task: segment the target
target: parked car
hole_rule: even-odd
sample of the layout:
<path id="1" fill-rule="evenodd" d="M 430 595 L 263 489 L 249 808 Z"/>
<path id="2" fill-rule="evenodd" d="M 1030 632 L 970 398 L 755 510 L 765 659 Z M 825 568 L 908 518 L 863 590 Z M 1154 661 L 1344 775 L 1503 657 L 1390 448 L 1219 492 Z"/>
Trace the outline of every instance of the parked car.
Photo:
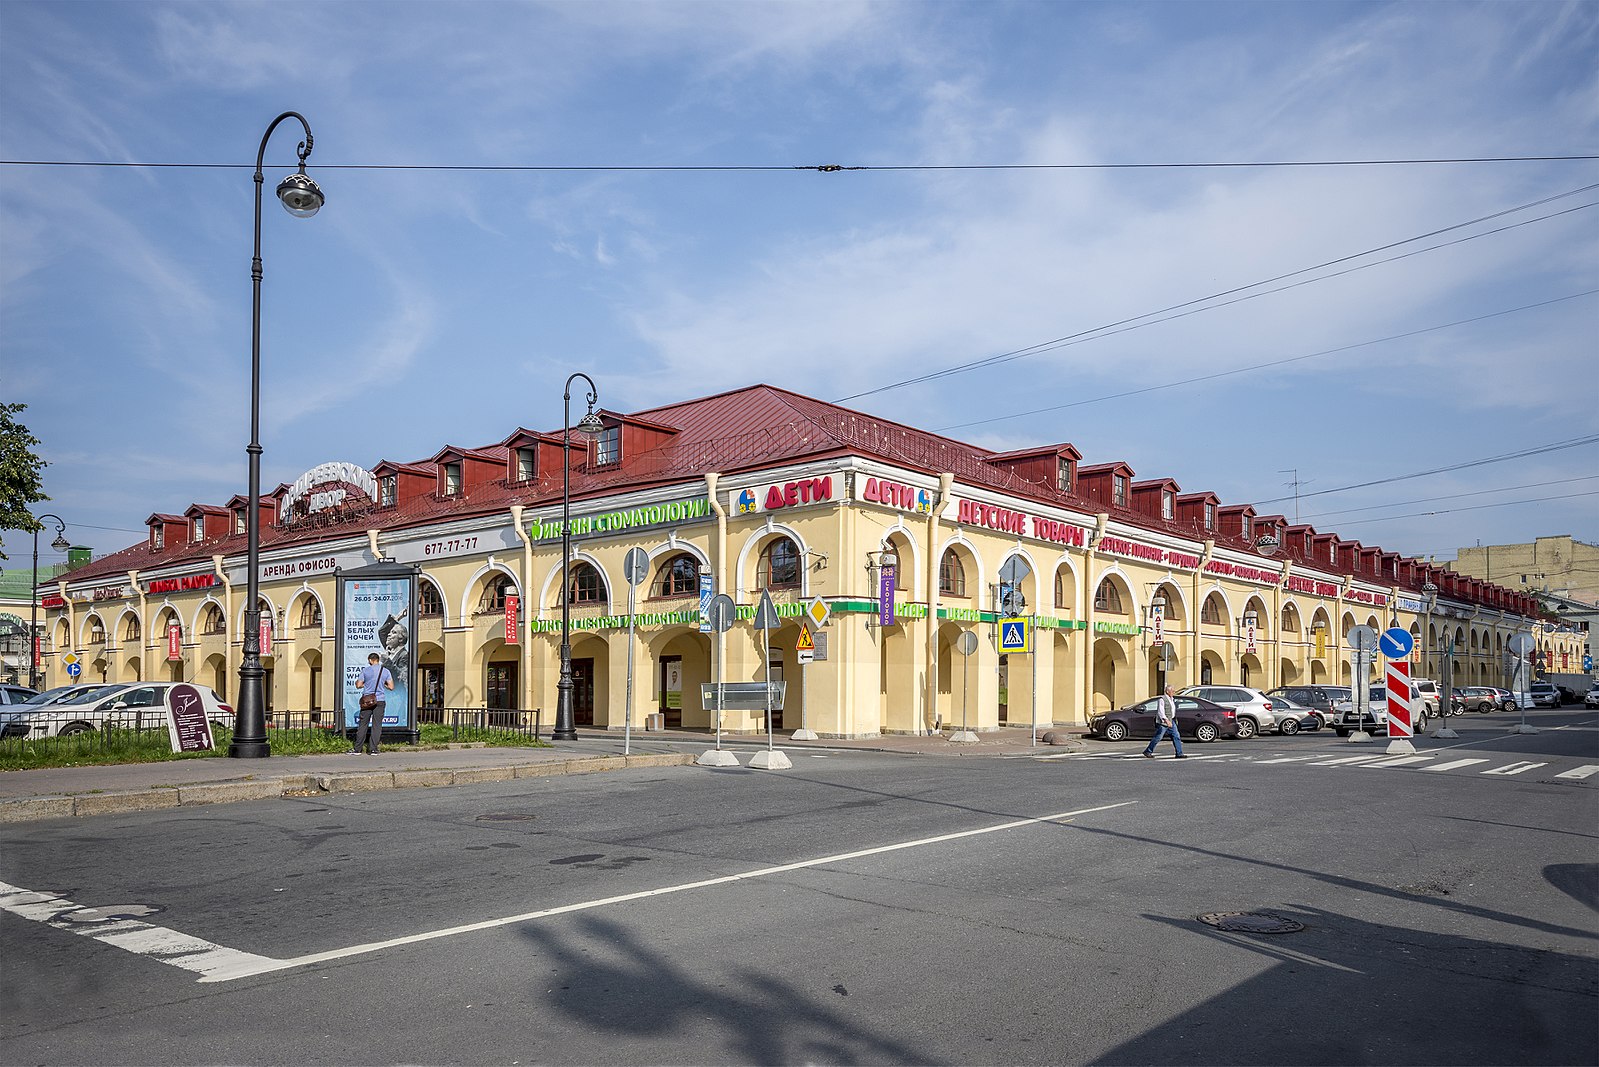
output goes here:
<path id="1" fill-rule="evenodd" d="M 1351 701 L 1339 702 L 1340 716 L 1334 728 L 1339 737 L 1347 737 L 1358 729 L 1374 736 L 1378 734 L 1388 735 L 1387 691 L 1386 686 L 1371 686 L 1368 692 L 1369 702 L 1366 715 L 1359 714 Z M 1422 735 L 1429 725 L 1430 716 L 1422 699 L 1413 695 L 1410 704 L 1412 735 Z"/>
<path id="2" fill-rule="evenodd" d="M 34 739 L 43 737 L 64 736 L 104 729 L 164 729 L 166 721 L 166 693 L 175 683 L 133 683 L 105 686 L 83 687 L 91 691 L 74 694 L 51 704 L 18 706 L 0 712 L 0 736 Z M 225 703 L 208 686 L 183 683 L 191 685 L 200 693 L 208 720 L 215 726 L 233 726 L 235 709 Z"/>
<path id="3" fill-rule="evenodd" d="M 1552 683 L 1540 682 L 1534 682 L 1529 687 L 1530 698 L 1533 707 L 1548 707 L 1559 708 L 1564 704 L 1564 698 L 1558 687 Z"/>
<path id="4" fill-rule="evenodd" d="M 1347 700 L 1350 694 L 1348 688 L 1314 684 L 1285 686 L 1270 691 L 1266 694 L 1275 705 L 1280 699 L 1294 705 L 1309 708 L 1316 717 L 1316 726 L 1312 729 L 1318 729 L 1334 721 L 1336 717 L 1335 703 L 1340 699 Z"/>
<path id="5" fill-rule="evenodd" d="M 1584 701 L 1584 706 L 1590 708 L 1599 707 L 1599 685 L 1595 685 L 1585 696 Z"/>
<path id="6" fill-rule="evenodd" d="M 1239 737 L 1238 719 L 1235 710 L 1195 697 L 1179 695 L 1176 699 L 1176 724 L 1180 735 L 1201 742 L 1211 742 L 1220 737 Z M 1110 741 L 1119 741 L 1130 738 L 1149 738 L 1155 735 L 1158 697 L 1112 711 L 1097 714 L 1090 719 L 1089 734 Z"/>
<path id="7" fill-rule="evenodd" d="M 1509 711 L 1516 710 L 1517 706 L 1515 696 L 1510 690 L 1498 687 L 1490 687 L 1499 699 L 1499 710 Z"/>
<path id="8" fill-rule="evenodd" d="M 1237 713 L 1239 739 L 1250 739 L 1262 733 L 1278 732 L 1279 722 L 1269 698 L 1258 690 L 1243 686 L 1209 685 L 1183 688 L 1178 695 L 1194 697 L 1234 709 Z M 1297 728 L 1297 717 L 1283 716 L 1294 719 Z"/>
<path id="9" fill-rule="evenodd" d="M 1457 691 L 1463 704 L 1463 710 L 1485 713 L 1501 710 L 1503 706 L 1503 699 L 1500 695 L 1500 691 L 1494 688 L 1473 686 Z"/>
<path id="10" fill-rule="evenodd" d="M 1441 694 L 1440 689 L 1434 680 L 1422 678 L 1411 678 L 1413 702 L 1413 712 L 1419 700 L 1420 710 L 1430 717 L 1439 713 Z"/>
<path id="11" fill-rule="evenodd" d="M 84 699 L 90 694 L 116 688 L 115 683 L 77 683 L 57 687 L 38 693 L 24 702 L 29 706 L 33 707 L 54 704 L 72 700 Z"/>
<path id="12" fill-rule="evenodd" d="M 4 706 L 23 703 L 37 695 L 37 691 L 30 688 L 18 685 L 0 685 L 0 706 Z"/>
<path id="13" fill-rule="evenodd" d="M 1303 731 L 1313 732 L 1322 728 L 1325 722 L 1322 714 L 1315 709 L 1297 703 L 1278 693 L 1268 694 L 1271 702 L 1273 715 L 1278 719 L 1278 732 L 1286 735 Z"/>

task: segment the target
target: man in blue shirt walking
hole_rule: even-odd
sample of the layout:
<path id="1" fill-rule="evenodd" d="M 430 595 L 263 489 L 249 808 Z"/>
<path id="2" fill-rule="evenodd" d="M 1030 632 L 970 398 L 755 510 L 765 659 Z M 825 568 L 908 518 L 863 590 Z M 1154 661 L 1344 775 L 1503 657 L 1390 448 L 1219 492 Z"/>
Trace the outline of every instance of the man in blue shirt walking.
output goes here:
<path id="1" fill-rule="evenodd" d="M 1164 735 L 1169 734 L 1175 749 L 1175 758 L 1185 758 L 1179 733 L 1175 720 L 1176 710 L 1173 686 L 1167 685 L 1157 704 L 1157 726 L 1155 734 L 1142 754 L 1145 758 L 1154 758 L 1154 750 Z"/>
<path id="2" fill-rule="evenodd" d="M 380 744 L 383 720 L 386 704 L 382 691 L 386 689 L 391 691 L 395 688 L 392 673 L 381 665 L 379 653 L 373 652 L 368 656 L 368 664 L 361 672 L 359 686 L 358 723 L 353 752 L 360 753 L 370 737 L 370 754 L 377 754 Z"/>

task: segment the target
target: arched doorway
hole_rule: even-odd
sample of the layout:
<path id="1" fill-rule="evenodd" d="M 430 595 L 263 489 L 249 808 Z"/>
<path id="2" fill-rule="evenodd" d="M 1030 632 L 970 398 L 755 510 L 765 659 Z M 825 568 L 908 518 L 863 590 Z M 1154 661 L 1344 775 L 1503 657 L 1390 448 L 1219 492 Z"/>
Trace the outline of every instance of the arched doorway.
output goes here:
<path id="1" fill-rule="evenodd" d="M 1091 713 L 1115 709 L 1132 701 L 1132 679 L 1126 652 L 1120 639 L 1108 637 L 1101 637 L 1095 641 L 1093 648 L 1093 706 Z"/>

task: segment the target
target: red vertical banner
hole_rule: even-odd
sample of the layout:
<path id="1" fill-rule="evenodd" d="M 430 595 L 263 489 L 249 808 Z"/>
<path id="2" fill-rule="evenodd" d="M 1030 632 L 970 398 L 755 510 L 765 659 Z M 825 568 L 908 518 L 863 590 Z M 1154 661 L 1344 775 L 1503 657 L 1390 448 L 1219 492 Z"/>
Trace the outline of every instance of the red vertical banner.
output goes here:
<path id="1" fill-rule="evenodd" d="M 168 642 L 167 659 L 172 662 L 182 658 L 182 644 L 181 627 L 178 623 L 169 624 L 167 635 Z"/>
<path id="2" fill-rule="evenodd" d="M 272 655 L 272 622 L 263 617 L 259 626 L 259 653 L 263 656 Z"/>
<path id="3" fill-rule="evenodd" d="M 42 642 L 39 636 L 35 634 L 32 639 L 33 647 L 33 668 L 36 670 L 40 667 Z"/>
<path id="4" fill-rule="evenodd" d="M 519 596 L 515 595 L 506 595 L 505 600 L 504 639 L 506 643 L 514 645 L 518 643 L 518 630 Z"/>

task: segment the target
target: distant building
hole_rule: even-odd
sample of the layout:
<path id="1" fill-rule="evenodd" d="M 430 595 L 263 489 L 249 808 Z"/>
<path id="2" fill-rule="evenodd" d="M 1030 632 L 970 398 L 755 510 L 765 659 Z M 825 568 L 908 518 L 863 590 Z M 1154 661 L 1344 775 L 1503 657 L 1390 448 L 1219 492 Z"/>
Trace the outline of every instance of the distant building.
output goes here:
<path id="1" fill-rule="evenodd" d="M 1461 548 L 1451 567 L 1455 572 L 1514 588 L 1522 588 L 1536 598 L 1559 621 L 1539 627 L 1540 665 L 1546 673 L 1590 673 L 1576 660 L 1593 655 L 1594 630 L 1599 618 L 1599 546 L 1579 541 L 1568 535 L 1541 537 L 1529 543 Z M 1584 644 L 1579 653 L 1568 649 L 1569 642 L 1557 640 L 1565 633 L 1579 634 Z"/>
<path id="2" fill-rule="evenodd" d="M 76 566 L 87 564 L 90 560 L 90 550 L 84 546 L 70 549 L 68 562 L 40 568 L 36 575 L 32 569 L 7 566 L 0 576 L 0 681 L 26 684 L 28 679 L 27 651 L 28 647 L 28 627 L 36 611 L 30 601 L 38 584 L 47 583 Z M 41 609 L 36 612 L 42 630 L 47 613 Z"/>

